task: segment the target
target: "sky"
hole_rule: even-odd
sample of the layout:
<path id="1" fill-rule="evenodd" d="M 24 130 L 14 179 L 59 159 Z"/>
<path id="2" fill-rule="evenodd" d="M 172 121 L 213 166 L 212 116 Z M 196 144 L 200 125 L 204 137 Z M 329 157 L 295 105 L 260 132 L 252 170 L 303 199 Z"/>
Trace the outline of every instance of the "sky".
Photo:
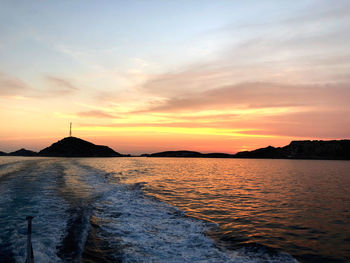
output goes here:
<path id="1" fill-rule="evenodd" d="M 69 135 L 69 123 L 73 122 L 73 135 L 97 144 L 108 145 L 118 152 L 135 154 L 172 150 L 192 150 L 204 152 L 223 152 L 232 153 L 269 146 L 284 146 L 293 140 L 342 139 L 350 137 L 350 1 L 337 0 L 279 1 L 177 0 L 101 1 L 80 0 L 32 1 L 0 0 L 0 151 L 10 152 L 23 147 L 37 151 Z"/>

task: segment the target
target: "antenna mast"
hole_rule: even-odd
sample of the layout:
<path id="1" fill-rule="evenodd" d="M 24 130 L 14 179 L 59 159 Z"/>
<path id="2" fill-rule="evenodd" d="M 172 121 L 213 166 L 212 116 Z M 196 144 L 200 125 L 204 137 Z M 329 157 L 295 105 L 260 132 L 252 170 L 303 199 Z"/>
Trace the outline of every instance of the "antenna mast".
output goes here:
<path id="1" fill-rule="evenodd" d="M 69 136 L 72 137 L 72 122 L 70 122 L 70 127 Z"/>

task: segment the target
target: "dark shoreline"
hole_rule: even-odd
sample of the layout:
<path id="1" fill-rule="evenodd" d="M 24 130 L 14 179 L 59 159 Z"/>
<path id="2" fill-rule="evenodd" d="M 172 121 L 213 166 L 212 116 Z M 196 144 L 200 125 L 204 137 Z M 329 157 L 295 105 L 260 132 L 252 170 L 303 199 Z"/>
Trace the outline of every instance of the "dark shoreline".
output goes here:
<path id="1" fill-rule="evenodd" d="M 320 140 L 292 141 L 290 144 L 283 147 L 276 147 L 270 146 L 250 151 L 239 152 L 235 154 L 221 153 L 202 153 L 194 151 L 181 150 L 179 151 L 167 151 L 148 154 L 134 155 L 126 154 L 121 154 L 106 146 L 99 146 L 75 137 L 67 137 L 38 152 L 23 149 L 10 153 L 5 153 L 0 151 L 0 156 L 15 156 L 38 157 L 109 157 L 148 157 L 157 158 L 161 157 L 184 158 L 229 158 L 252 159 L 284 159 L 307 160 L 350 160 L 350 140 L 336 140 L 324 141 Z"/>
<path id="2" fill-rule="evenodd" d="M 299 159 L 322 160 L 350 160 L 350 140 L 332 140 L 330 141 L 293 141 L 288 145 L 276 148 L 271 146 L 250 151 L 239 152 L 235 154 L 217 153 L 209 153 L 205 154 L 192 151 L 170 151 L 141 155 L 147 157 L 163 157 L 196 158 L 194 157 L 203 158 L 234 158 L 277 159 Z"/>

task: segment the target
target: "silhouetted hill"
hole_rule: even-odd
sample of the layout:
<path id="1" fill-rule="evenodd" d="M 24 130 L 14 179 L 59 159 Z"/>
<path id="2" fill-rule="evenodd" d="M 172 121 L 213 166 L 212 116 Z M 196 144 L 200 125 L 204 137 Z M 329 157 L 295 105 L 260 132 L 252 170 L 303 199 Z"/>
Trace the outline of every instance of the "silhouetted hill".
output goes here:
<path id="1" fill-rule="evenodd" d="M 39 154 L 40 156 L 55 157 L 120 157 L 123 156 L 119 153 L 106 146 L 96 145 L 87 141 L 74 137 L 67 137 L 63 139 L 40 151 Z"/>
<path id="2" fill-rule="evenodd" d="M 194 151 L 189 151 L 184 150 L 180 151 L 167 151 L 150 154 L 144 154 L 141 156 L 148 157 L 177 157 L 196 158 L 231 158 L 234 156 L 233 155 L 225 153 L 207 153 L 207 154 Z"/>
<path id="3" fill-rule="evenodd" d="M 27 150 L 23 148 L 22 149 L 9 153 L 6 155 L 13 156 L 37 156 L 38 154 L 39 153 L 29 150 Z"/>
<path id="4" fill-rule="evenodd" d="M 276 148 L 271 146 L 251 151 L 240 152 L 235 155 L 235 157 L 240 158 L 277 158 L 300 159 L 329 159 L 350 160 L 350 140 L 337 140 L 325 141 L 315 140 L 313 141 L 307 140 L 303 141 L 292 141 L 289 145 L 282 147 L 278 147 Z"/>
<path id="5" fill-rule="evenodd" d="M 182 150 L 184 151 L 167 151 L 150 154 L 147 156 L 152 157 L 201 157 L 202 155 L 201 153 L 193 151 L 188 151 Z"/>
<path id="6" fill-rule="evenodd" d="M 208 154 L 203 154 L 203 157 L 208 158 L 234 158 L 234 155 L 225 153 L 206 153 Z"/>
<path id="7" fill-rule="evenodd" d="M 346 160 L 350 160 L 350 140 L 332 140 L 328 141 L 314 140 L 315 141 L 306 140 L 304 141 L 292 141 L 290 144 L 283 147 L 276 147 L 270 146 L 250 151 L 240 152 L 236 154 L 218 153 L 210 153 L 204 154 L 199 152 L 182 150 L 183 151 L 167 151 L 149 154 L 144 154 L 140 156 L 155 157 L 160 157 L 215 158 L 270 158 L 293 159 L 323 159 Z M 97 145 L 75 137 L 67 137 L 42 150 L 38 153 L 24 149 L 19 150 L 8 154 L 0 151 L 0 156 L 8 155 L 13 156 L 37 156 L 60 157 L 119 157 L 124 156 L 108 147 Z"/>
<path id="8" fill-rule="evenodd" d="M 306 140 L 304 141 L 292 141 L 289 145 L 282 147 L 276 147 L 270 146 L 250 151 L 240 152 L 236 154 L 218 153 L 210 153 L 204 154 L 199 152 L 189 151 L 168 151 L 150 154 L 144 154 L 141 156 L 152 157 L 186 157 L 209 158 L 269 158 L 292 159 L 325 159 L 346 160 L 350 160 L 350 140 L 335 140 L 327 141 L 313 140 L 315 141 Z"/>
<path id="9" fill-rule="evenodd" d="M 268 146 L 268 147 L 256 149 L 257 150 L 238 152 L 235 156 L 235 157 L 240 158 L 287 158 L 287 155 L 285 151 L 280 147 L 274 148 L 276 147 L 270 146 Z"/>

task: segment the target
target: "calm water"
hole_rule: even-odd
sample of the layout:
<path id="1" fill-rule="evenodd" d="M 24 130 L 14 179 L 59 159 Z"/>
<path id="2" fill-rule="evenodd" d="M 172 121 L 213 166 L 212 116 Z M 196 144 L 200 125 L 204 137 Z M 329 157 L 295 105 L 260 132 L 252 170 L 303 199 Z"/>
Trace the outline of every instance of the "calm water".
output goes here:
<path id="1" fill-rule="evenodd" d="M 0 262 L 25 262 L 26 227 L 25 216 L 33 214 L 33 248 L 37 262 L 295 262 L 295 259 L 302 262 L 350 262 L 350 161 L 223 159 L 129 158 L 98 159 L 32 158 L 0 157 Z"/>

